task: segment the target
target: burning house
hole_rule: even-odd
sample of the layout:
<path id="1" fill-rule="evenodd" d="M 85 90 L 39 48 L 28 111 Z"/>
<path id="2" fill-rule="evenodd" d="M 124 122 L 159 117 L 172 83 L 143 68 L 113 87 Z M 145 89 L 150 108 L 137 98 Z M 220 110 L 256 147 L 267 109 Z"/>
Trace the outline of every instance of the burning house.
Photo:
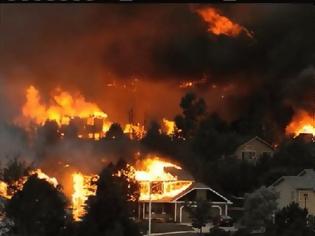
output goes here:
<path id="1" fill-rule="evenodd" d="M 214 190 L 210 187 L 202 183 L 196 182 L 193 177 L 179 166 L 171 163 L 162 161 L 158 159 L 149 159 L 144 162 L 145 170 L 136 171 L 136 178 L 140 183 L 140 195 L 138 211 L 138 217 L 142 219 L 148 218 L 149 212 L 149 204 L 152 203 L 152 219 L 157 221 L 186 223 L 191 221 L 188 213 L 186 209 L 186 204 L 195 202 L 198 200 L 207 200 L 211 205 L 211 214 L 214 216 L 222 215 L 227 216 L 228 212 L 228 206 L 233 203 L 225 197 Z"/>

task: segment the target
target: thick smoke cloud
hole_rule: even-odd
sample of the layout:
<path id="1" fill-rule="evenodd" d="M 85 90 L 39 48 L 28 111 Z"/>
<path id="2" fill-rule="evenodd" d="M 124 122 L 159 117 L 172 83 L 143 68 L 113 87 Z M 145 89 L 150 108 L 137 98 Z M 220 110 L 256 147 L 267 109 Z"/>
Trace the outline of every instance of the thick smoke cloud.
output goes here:
<path id="1" fill-rule="evenodd" d="M 59 86 L 71 91 L 78 90 L 90 100 L 98 103 L 115 120 L 126 123 L 128 110 L 135 107 L 138 121 L 144 121 L 146 115 L 153 118 L 172 117 L 178 112 L 178 101 L 185 91 L 178 88 L 179 81 L 207 79 L 207 83 L 200 85 L 197 91 L 207 99 L 210 110 L 217 111 L 227 119 L 231 120 L 249 112 L 250 107 L 258 106 L 262 113 L 281 123 L 290 119 L 291 112 L 284 112 L 288 116 L 283 118 L 280 111 L 301 106 L 307 110 L 314 106 L 307 105 L 314 86 L 312 74 L 305 76 L 306 71 L 315 64 L 315 31 L 314 27 L 315 9 L 312 5 L 208 5 L 130 5 L 77 5 L 1 5 L 0 42 L 1 51 L 0 62 L 3 76 L 8 83 L 20 84 L 15 90 L 17 103 L 23 103 L 23 87 L 34 83 L 47 98 L 51 90 Z M 254 39 L 241 35 L 237 37 L 218 36 L 207 32 L 207 25 L 193 9 L 213 6 L 224 15 L 253 32 Z M 107 87 L 106 84 L 114 80 L 123 86 L 132 84 L 135 78 L 140 80 L 136 88 L 128 90 L 117 88 Z M 225 87 L 230 87 L 229 92 L 224 91 Z M 167 107 L 160 106 L 162 101 Z"/>

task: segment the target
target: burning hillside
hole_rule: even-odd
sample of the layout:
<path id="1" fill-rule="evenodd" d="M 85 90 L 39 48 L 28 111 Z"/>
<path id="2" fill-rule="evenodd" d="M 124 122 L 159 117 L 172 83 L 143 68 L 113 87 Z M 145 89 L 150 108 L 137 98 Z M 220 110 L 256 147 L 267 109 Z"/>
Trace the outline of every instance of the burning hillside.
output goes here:
<path id="1" fill-rule="evenodd" d="M 161 200 L 175 196 L 186 189 L 192 184 L 192 180 L 180 180 L 177 175 L 172 172 L 172 169 L 181 170 L 181 167 L 170 162 L 162 160 L 162 159 L 156 156 L 150 156 L 145 159 L 137 162 L 135 166 L 130 166 L 131 172 L 125 173 L 129 178 L 134 179 L 140 183 L 140 194 L 139 201 L 148 201 L 150 198 L 156 201 Z M 71 207 L 74 220 L 78 221 L 85 213 L 85 203 L 89 196 L 96 194 L 96 183 L 99 177 L 97 174 L 87 175 L 77 171 L 72 173 L 67 173 L 71 175 L 72 195 L 67 197 L 71 198 Z M 36 175 L 40 179 L 44 179 L 56 188 L 59 184 L 56 178 L 50 177 L 40 169 L 38 169 L 29 172 L 29 175 L 21 178 L 10 186 L 6 183 L 2 181 L 0 183 L 0 196 L 9 199 L 15 194 L 9 189 L 15 189 L 15 191 L 19 191 L 23 189 L 23 187 L 29 176 Z M 59 180 L 60 182 L 64 182 L 63 180 Z M 150 193 L 150 186 L 150 185 L 152 190 Z"/>
<path id="2" fill-rule="evenodd" d="M 22 108 L 22 115 L 15 121 L 19 124 L 28 129 L 33 125 L 40 126 L 44 125 L 48 121 L 53 121 L 57 123 L 59 127 L 59 132 L 61 136 L 64 136 L 65 129 L 70 126 L 76 131 L 79 138 L 88 138 L 97 140 L 105 136 L 110 127 L 113 123 L 105 112 L 103 112 L 97 104 L 87 101 L 80 93 L 72 95 L 70 93 L 59 88 L 59 89 L 54 90 L 46 104 L 41 97 L 40 92 L 33 86 L 29 86 L 26 91 L 26 96 L 25 94 L 26 101 Z M 124 125 L 123 132 L 129 135 L 130 138 L 138 139 L 143 138 L 146 132 L 144 125 L 137 123 L 128 123 Z M 175 131 L 175 124 L 173 121 L 163 118 L 162 123 L 163 126 L 161 132 L 164 132 L 168 135 L 172 135 Z"/>

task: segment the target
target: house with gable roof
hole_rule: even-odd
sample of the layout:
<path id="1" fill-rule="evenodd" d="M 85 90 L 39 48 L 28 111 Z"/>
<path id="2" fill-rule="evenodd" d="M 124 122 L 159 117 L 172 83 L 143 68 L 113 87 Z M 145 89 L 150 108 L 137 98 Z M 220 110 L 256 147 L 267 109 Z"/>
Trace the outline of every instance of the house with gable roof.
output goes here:
<path id="1" fill-rule="evenodd" d="M 237 159 L 242 160 L 248 161 L 254 163 L 256 163 L 260 157 L 266 154 L 266 155 L 273 156 L 274 152 L 274 150 L 273 146 L 266 141 L 257 136 L 247 141 L 239 146 L 234 153 L 234 155 Z"/>
<path id="2" fill-rule="evenodd" d="M 185 223 L 191 223 L 191 219 L 187 209 L 187 203 L 194 203 L 201 199 L 209 202 L 211 207 L 210 211 L 213 216 L 228 216 L 228 208 L 232 203 L 231 201 L 210 187 L 200 182 L 196 182 L 190 174 L 184 170 L 179 170 L 168 166 L 166 170 L 174 175 L 178 176 L 178 180 L 173 181 L 174 186 L 184 183 L 189 183 L 188 187 L 177 193 L 176 195 L 172 196 L 165 195 L 164 197 L 157 199 L 151 199 L 151 206 L 152 212 L 151 216 L 153 221 Z M 138 215 L 140 219 L 147 219 L 149 214 L 149 205 L 150 199 L 139 200 L 138 209 Z M 156 191 L 165 191 L 170 185 L 170 181 L 164 182 L 162 181 L 158 182 L 156 181 L 152 183 L 152 194 Z"/>
<path id="3" fill-rule="evenodd" d="M 294 202 L 298 203 L 301 208 L 306 208 L 310 214 L 315 215 L 315 171 L 312 169 L 305 169 L 295 176 L 282 176 L 269 187 L 279 194 L 278 199 L 278 207 L 281 208 L 288 206 L 290 203 Z"/>

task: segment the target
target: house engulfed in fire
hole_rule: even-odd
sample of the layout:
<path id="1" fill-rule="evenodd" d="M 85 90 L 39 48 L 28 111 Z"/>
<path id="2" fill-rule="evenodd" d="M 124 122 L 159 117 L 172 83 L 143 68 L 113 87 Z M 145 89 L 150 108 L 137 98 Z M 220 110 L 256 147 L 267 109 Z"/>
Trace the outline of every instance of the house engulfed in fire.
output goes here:
<path id="1" fill-rule="evenodd" d="M 191 222 L 187 208 L 187 202 L 192 203 L 196 202 L 198 200 L 206 200 L 210 202 L 212 216 L 222 215 L 227 216 L 228 212 L 228 206 L 232 204 L 232 202 L 208 186 L 202 183 L 196 182 L 190 174 L 185 171 L 180 167 L 176 165 L 158 160 L 153 160 L 150 166 L 151 170 L 137 172 L 136 177 L 140 184 L 141 191 L 139 203 L 138 214 L 139 218 L 143 219 L 147 219 L 149 214 L 149 203 L 151 200 L 152 208 L 152 219 L 163 222 L 170 222 L 187 223 Z M 151 195 L 150 192 L 150 185 L 151 187 Z M 149 172 L 151 175 L 147 176 Z"/>

